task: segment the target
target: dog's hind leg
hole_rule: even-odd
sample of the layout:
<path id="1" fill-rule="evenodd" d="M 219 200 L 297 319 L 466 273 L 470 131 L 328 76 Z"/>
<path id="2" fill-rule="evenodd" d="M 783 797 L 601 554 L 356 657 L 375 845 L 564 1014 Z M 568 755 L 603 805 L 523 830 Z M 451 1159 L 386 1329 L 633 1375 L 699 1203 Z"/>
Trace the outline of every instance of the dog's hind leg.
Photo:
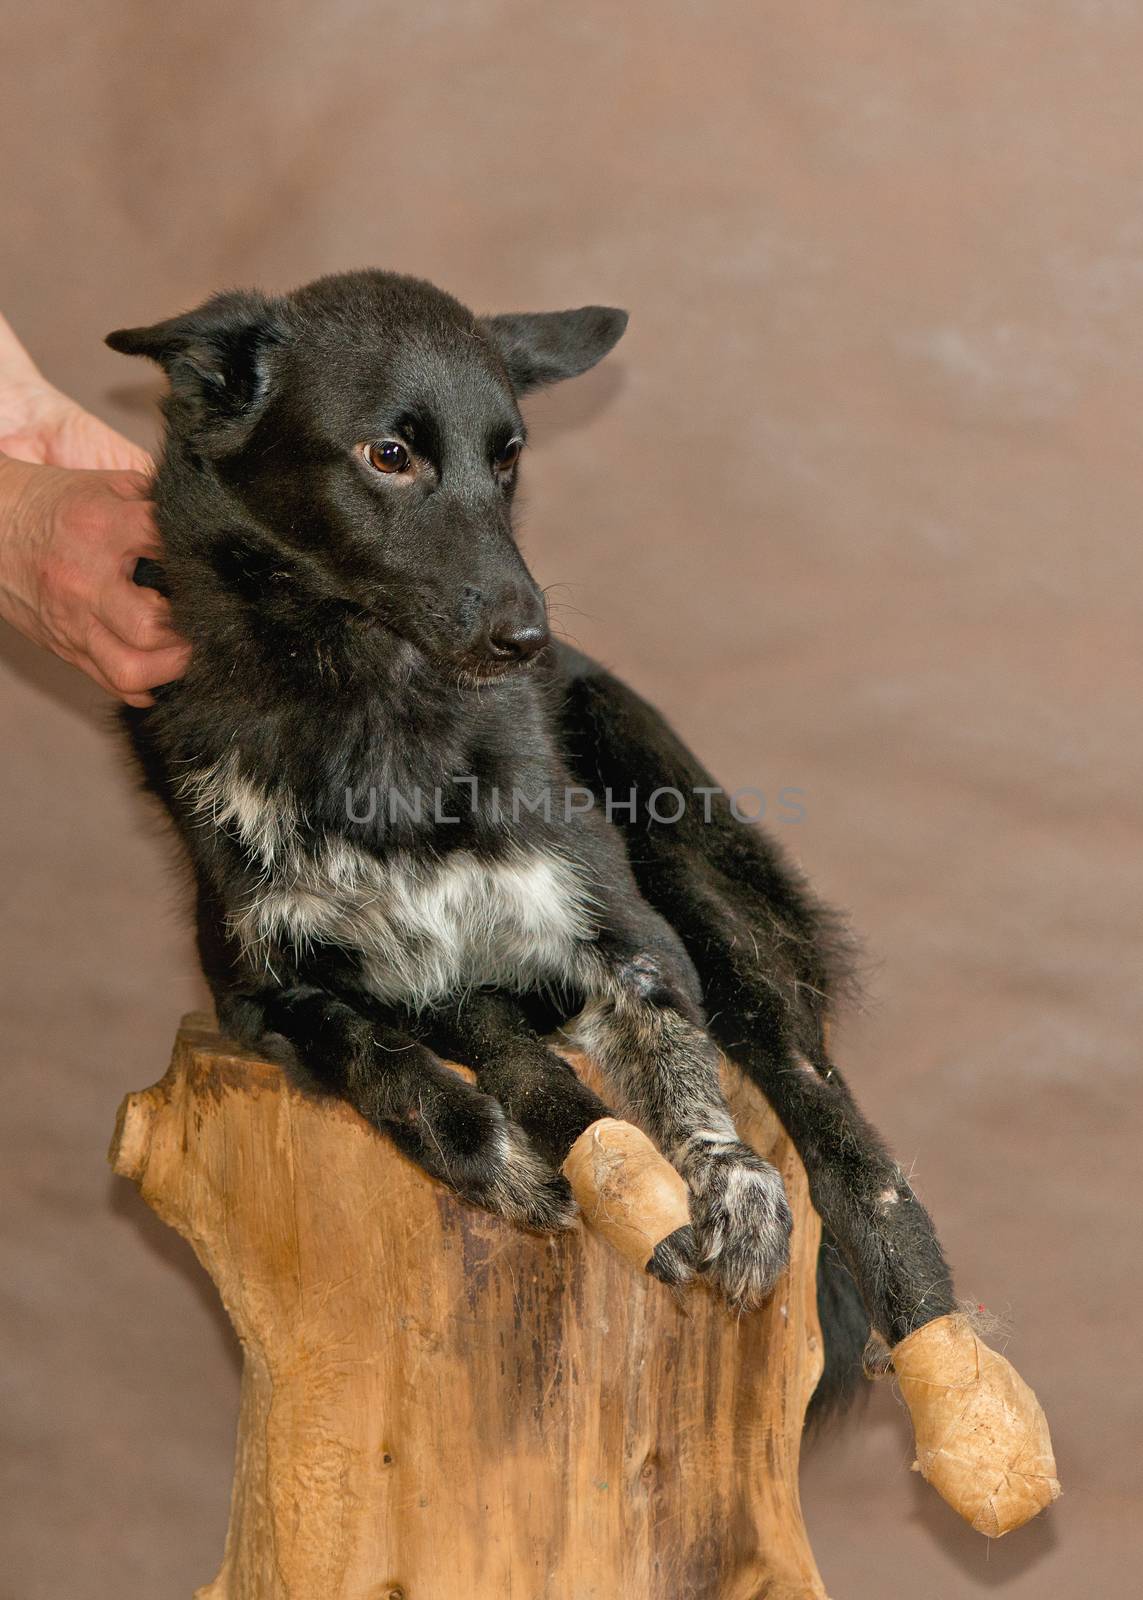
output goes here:
<path id="1" fill-rule="evenodd" d="M 219 1012 L 223 1026 L 276 1055 L 310 1087 L 342 1097 L 420 1165 L 466 1199 L 523 1226 L 547 1232 L 572 1224 L 576 1208 L 567 1182 L 532 1145 L 521 1127 L 507 1116 L 498 1101 L 448 1068 L 419 1038 L 324 988 L 299 986 L 265 990 L 232 1008 L 220 997 Z"/>
<path id="2" fill-rule="evenodd" d="M 764 1092 L 802 1157 L 815 1205 L 860 1290 L 873 1327 L 891 1347 L 928 1321 L 957 1309 L 951 1278 L 930 1217 L 899 1165 L 859 1109 L 823 1044 L 801 1053 L 779 1038 L 770 1037 L 729 1007 L 717 1020 L 728 1051 Z"/>
<path id="3" fill-rule="evenodd" d="M 680 936 L 700 977 L 712 1035 L 766 1094 L 805 1163 L 813 1201 L 859 1291 L 872 1326 L 892 1345 L 928 1321 L 956 1309 L 952 1282 L 931 1220 L 876 1131 L 865 1120 L 827 1052 L 825 1027 L 836 994 L 846 984 L 846 953 L 829 912 L 818 903 L 766 834 L 737 820 L 725 794 L 652 706 L 595 664 L 566 650 L 562 724 L 576 778 L 598 794 L 627 793 L 636 781 L 645 792 L 677 790 L 690 800 L 676 824 L 662 824 L 643 810 L 631 817 L 620 807 L 617 819 L 628 835 L 631 864 L 641 892 Z"/>

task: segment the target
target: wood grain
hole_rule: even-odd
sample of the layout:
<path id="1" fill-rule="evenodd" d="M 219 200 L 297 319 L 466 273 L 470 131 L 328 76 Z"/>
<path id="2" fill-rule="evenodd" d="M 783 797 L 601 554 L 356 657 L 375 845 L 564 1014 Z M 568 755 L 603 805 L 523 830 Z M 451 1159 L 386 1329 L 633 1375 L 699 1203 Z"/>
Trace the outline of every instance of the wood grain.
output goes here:
<path id="1" fill-rule="evenodd" d="M 552 1241 L 524 1234 L 451 1197 L 341 1103 L 302 1095 L 274 1068 L 219 1038 L 206 1017 L 185 1018 L 166 1077 L 122 1105 L 110 1158 L 163 1219 L 187 1238 L 216 1284 L 246 1354 L 230 1525 L 222 1568 L 198 1600 L 665 1600 L 818 1600 L 825 1595 L 804 1531 L 797 1482 L 801 1424 L 822 1360 L 814 1290 L 818 1227 L 800 1165 L 764 1102 L 728 1068 L 727 1085 L 743 1135 L 783 1170 L 795 1218 L 792 1270 L 762 1312 L 737 1319 L 700 1287 L 679 1300 L 584 1228 Z"/>

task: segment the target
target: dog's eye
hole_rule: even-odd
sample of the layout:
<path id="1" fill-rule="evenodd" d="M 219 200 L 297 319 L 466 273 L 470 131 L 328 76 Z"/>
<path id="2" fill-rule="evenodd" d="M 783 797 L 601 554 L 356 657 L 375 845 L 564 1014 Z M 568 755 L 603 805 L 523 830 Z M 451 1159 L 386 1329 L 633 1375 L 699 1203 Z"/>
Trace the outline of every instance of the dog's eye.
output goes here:
<path id="1" fill-rule="evenodd" d="M 507 473 L 515 466 L 520 456 L 522 445 L 521 440 L 513 439 L 495 454 L 493 458 L 495 469 L 501 473 Z"/>
<path id="2" fill-rule="evenodd" d="M 408 470 L 411 460 L 408 449 L 398 440 L 389 439 L 367 445 L 364 450 L 365 456 L 370 465 L 380 472 L 388 474 L 402 473 Z"/>

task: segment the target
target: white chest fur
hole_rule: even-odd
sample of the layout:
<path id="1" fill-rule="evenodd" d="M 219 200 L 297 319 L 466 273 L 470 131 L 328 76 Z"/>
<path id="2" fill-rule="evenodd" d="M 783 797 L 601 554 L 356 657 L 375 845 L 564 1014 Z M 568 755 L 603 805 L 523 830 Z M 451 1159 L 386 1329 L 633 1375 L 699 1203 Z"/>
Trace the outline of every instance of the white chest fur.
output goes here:
<path id="1" fill-rule="evenodd" d="M 577 947 L 595 934 L 592 898 L 579 867 L 558 854 L 513 850 L 491 861 L 459 849 L 428 863 L 397 852 L 382 860 L 343 840 L 321 839 L 306 828 L 290 795 L 270 797 L 238 775 L 235 762 L 191 772 L 182 791 L 204 823 L 223 827 L 241 843 L 258 875 L 257 889 L 231 915 L 231 930 L 250 954 L 272 966 L 276 950 L 301 952 L 323 943 L 361 952 L 366 979 L 379 998 L 420 1008 L 484 983 L 520 989 L 570 977 Z"/>

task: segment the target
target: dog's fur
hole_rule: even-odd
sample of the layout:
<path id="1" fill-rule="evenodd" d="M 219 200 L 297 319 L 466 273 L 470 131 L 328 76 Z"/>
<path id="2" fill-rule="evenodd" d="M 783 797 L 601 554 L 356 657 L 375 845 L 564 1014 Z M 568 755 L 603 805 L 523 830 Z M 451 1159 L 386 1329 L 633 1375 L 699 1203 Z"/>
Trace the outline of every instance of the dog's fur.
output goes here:
<path id="1" fill-rule="evenodd" d="M 759 830 L 742 823 L 656 712 L 598 666 L 549 637 L 545 605 L 512 537 L 521 394 L 592 367 L 622 335 L 626 315 L 607 309 L 481 319 L 427 283 L 375 271 L 324 279 L 284 298 L 234 292 L 164 324 L 112 334 L 112 347 L 158 360 L 170 376 L 166 447 L 155 488 L 165 562 L 140 574 L 170 595 L 176 628 L 195 646 L 187 676 L 124 717 L 146 776 L 174 819 L 196 872 L 200 950 L 222 1025 L 243 1041 L 274 1049 L 311 1084 L 342 1096 L 458 1193 L 534 1228 L 566 1225 L 573 1203 L 556 1167 L 575 1136 L 606 1110 L 543 1041 L 567 1017 L 622 1108 L 646 1127 L 691 1186 L 692 1223 L 660 1249 L 652 1269 L 672 1283 L 701 1271 L 737 1306 L 756 1306 L 785 1267 L 790 1218 L 778 1173 L 739 1141 L 718 1085 L 719 1046 L 755 1077 L 799 1148 L 828 1235 L 819 1278 L 835 1391 L 855 1377 L 867 1319 L 890 1344 L 953 1305 L 951 1284 L 926 1212 L 856 1107 L 828 1055 L 824 1026 L 847 969 L 835 924 Z M 663 788 L 707 795 L 669 824 L 652 797 Z M 445 1053 L 476 1068 L 476 1088 L 441 1066 Z M 638 804 L 606 814 L 605 796 L 630 797 Z"/>

